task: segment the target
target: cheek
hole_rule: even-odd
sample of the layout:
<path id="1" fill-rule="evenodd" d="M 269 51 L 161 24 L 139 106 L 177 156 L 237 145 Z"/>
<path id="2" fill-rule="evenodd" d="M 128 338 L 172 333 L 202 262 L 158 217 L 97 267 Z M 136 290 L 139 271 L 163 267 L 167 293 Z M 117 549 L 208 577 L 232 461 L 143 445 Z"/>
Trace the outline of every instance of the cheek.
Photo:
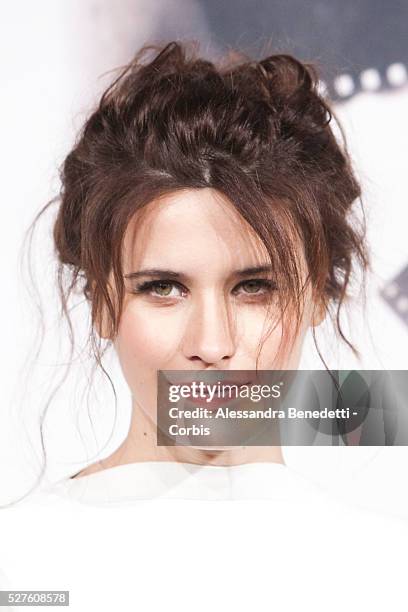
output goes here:
<path id="1" fill-rule="evenodd" d="M 259 353 L 258 365 L 258 369 L 297 369 L 300 359 L 302 347 L 308 327 L 307 322 L 304 318 L 296 338 L 294 335 L 294 329 L 291 324 L 291 319 L 285 321 L 285 328 L 278 316 L 272 321 L 266 319 L 265 314 L 261 315 L 256 313 L 252 313 L 241 319 L 242 327 L 245 331 L 242 337 L 242 347 L 246 354 L 251 355 L 255 368 L 255 362 Z"/>
<path id="2" fill-rule="evenodd" d="M 170 355 L 174 353 L 178 344 L 178 331 L 172 319 L 162 315 L 155 316 L 151 309 L 140 304 L 130 303 L 124 309 L 115 343 L 115 347 L 126 379 L 130 385 L 141 378 L 146 379 L 149 375 L 156 376 L 157 369 L 164 369 Z"/>
<path id="3" fill-rule="evenodd" d="M 264 308 L 252 305 L 249 307 L 244 307 L 240 309 L 237 320 L 237 329 L 238 335 L 236 347 L 236 369 L 255 369 L 257 358 L 259 354 L 258 365 L 258 369 L 272 369 L 272 365 L 277 353 L 281 336 L 282 325 L 276 320 L 271 323 L 266 317 Z"/>

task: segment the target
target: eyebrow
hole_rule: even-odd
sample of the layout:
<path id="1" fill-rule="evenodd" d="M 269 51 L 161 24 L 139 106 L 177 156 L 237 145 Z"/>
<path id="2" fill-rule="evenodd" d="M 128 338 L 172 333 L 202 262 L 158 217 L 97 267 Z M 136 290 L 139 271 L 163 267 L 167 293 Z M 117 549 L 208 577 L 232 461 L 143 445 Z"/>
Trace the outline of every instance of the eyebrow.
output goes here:
<path id="1" fill-rule="evenodd" d="M 190 277 L 184 273 L 166 269 L 151 268 L 153 269 L 146 269 L 132 272 L 124 275 L 124 278 L 130 279 L 134 279 L 147 276 L 157 278 L 175 279 L 185 281 L 189 281 Z M 263 273 L 272 272 L 272 266 L 268 264 L 265 265 L 249 267 L 233 271 L 230 275 L 240 278 Z"/>

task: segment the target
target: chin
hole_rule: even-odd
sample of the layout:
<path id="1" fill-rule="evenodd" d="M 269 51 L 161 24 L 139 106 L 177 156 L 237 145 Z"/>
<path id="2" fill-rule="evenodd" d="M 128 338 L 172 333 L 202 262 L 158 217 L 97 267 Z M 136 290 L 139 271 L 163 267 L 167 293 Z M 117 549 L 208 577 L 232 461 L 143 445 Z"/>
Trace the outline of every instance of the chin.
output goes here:
<path id="1" fill-rule="evenodd" d="M 189 448 L 191 448 L 199 450 L 203 450 L 207 452 L 215 452 L 228 451 L 232 450 L 237 447 L 231 446 L 189 446 Z"/>

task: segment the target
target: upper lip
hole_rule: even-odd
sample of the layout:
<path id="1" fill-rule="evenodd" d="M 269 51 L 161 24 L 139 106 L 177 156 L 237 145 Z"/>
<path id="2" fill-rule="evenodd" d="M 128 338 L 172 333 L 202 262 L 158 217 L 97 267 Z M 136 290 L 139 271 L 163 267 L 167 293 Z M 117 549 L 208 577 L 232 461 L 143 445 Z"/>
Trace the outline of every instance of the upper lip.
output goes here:
<path id="1" fill-rule="evenodd" d="M 239 387 L 249 383 L 248 378 L 241 380 L 225 379 L 220 379 L 219 381 L 199 380 L 195 379 L 178 383 L 184 386 L 192 387 L 194 383 L 200 384 L 202 382 L 207 385 L 214 385 L 220 383 L 221 387 L 229 385 L 236 385 Z"/>
<path id="2" fill-rule="evenodd" d="M 231 380 L 221 380 L 219 381 L 221 385 L 221 386 L 232 385 L 236 385 L 241 386 L 247 383 L 248 382 L 247 380 L 243 381 Z M 201 381 L 207 384 L 213 385 L 218 383 L 217 382 L 213 382 Z M 191 386 L 194 381 L 190 382 L 192 383 L 184 383 L 190 386 Z"/>
<path id="3" fill-rule="evenodd" d="M 219 383 L 222 385 L 236 385 L 241 386 L 256 379 L 256 371 L 238 371 L 235 375 L 231 372 L 228 377 L 226 371 L 222 372 L 221 370 L 204 370 L 193 375 L 186 372 L 166 371 L 165 377 L 170 384 L 177 385 L 186 385 L 191 386 L 193 382 L 198 384 L 202 382 L 205 384 L 213 385 Z"/>

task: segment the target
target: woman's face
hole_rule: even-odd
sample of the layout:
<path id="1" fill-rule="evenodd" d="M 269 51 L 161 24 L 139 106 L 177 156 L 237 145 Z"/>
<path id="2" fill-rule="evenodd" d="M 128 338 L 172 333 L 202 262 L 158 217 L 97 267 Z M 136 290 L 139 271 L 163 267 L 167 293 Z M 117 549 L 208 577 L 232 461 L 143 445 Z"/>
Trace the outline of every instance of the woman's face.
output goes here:
<path id="1" fill-rule="evenodd" d="M 151 414 L 155 409 L 158 370 L 254 370 L 260 342 L 268 328 L 266 317 L 266 295 L 275 291 L 270 273 L 243 270 L 268 265 L 267 252 L 258 238 L 229 202 L 213 189 L 197 189 L 177 192 L 149 205 L 141 218 L 136 214 L 127 230 L 124 243 L 124 267 L 126 294 L 123 313 L 114 345 L 125 377 L 135 401 Z M 258 369 L 297 369 L 304 336 L 311 322 L 313 304 L 307 293 L 301 328 L 289 353 L 277 364 L 276 359 L 283 326 L 279 323 L 265 341 L 259 354 Z"/>

